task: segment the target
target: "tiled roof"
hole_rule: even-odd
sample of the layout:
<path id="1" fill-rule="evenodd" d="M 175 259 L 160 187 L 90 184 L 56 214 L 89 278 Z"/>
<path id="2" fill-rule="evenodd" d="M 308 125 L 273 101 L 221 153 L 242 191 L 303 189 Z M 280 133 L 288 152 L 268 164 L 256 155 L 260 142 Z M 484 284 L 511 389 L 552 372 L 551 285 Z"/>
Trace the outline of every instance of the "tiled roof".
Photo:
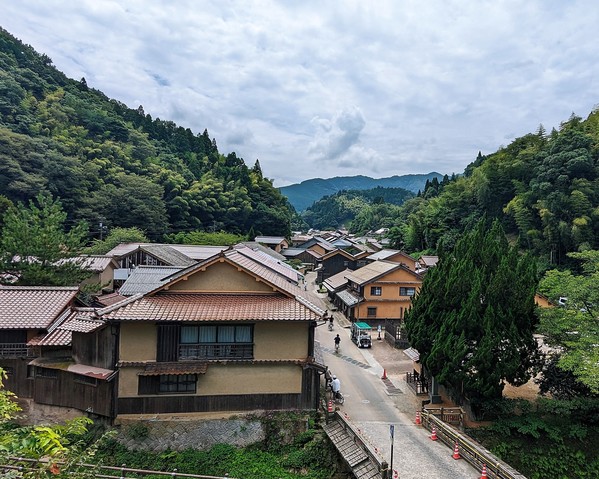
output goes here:
<path id="1" fill-rule="evenodd" d="M 208 364 L 204 362 L 193 361 L 195 362 L 157 362 L 145 363 L 144 370 L 137 374 L 143 376 L 172 375 L 195 374 L 205 374 L 207 370 Z"/>
<path id="2" fill-rule="evenodd" d="M 255 251 L 243 245 L 236 245 L 235 248 L 239 253 L 272 270 L 283 276 L 297 285 L 302 276 L 299 272 L 285 263 L 276 260 L 272 257 L 259 251 Z"/>
<path id="3" fill-rule="evenodd" d="M 116 303 L 121 301 L 126 298 L 118 293 L 114 292 L 98 296 L 95 297 L 95 301 L 101 305 L 104 306 L 108 306 Z"/>
<path id="4" fill-rule="evenodd" d="M 78 291 L 78 287 L 35 287 L 13 286 L 0 286 L 0 329 L 47 329 L 73 301 Z"/>
<path id="5" fill-rule="evenodd" d="M 152 255 L 168 265 L 185 267 L 194 264 L 196 261 L 169 245 L 159 244 L 150 244 L 139 247 L 144 251 Z"/>
<path id="6" fill-rule="evenodd" d="M 76 363 L 70 359 L 64 358 L 36 358 L 29 363 L 29 365 L 43 367 L 51 369 L 56 369 L 65 370 L 77 374 L 104 380 L 108 380 L 112 378 L 116 372 L 112 370 Z"/>
<path id="7" fill-rule="evenodd" d="M 360 299 L 348 290 L 344 290 L 337 293 L 337 297 L 345 304 L 350 307 L 355 305 L 359 303 Z"/>
<path id="8" fill-rule="evenodd" d="M 196 261 L 204 260 L 219 253 L 228 247 L 224 246 L 194 245 L 184 245 L 170 244 L 162 246 L 168 246 L 174 249 L 188 257 Z M 151 245 L 158 245 L 160 244 L 142 243 L 124 243 L 117 246 L 106 254 L 113 257 L 122 257 L 134 251 L 140 247 Z"/>
<path id="9" fill-rule="evenodd" d="M 58 264 L 71 263 L 78 264 L 80 268 L 88 270 L 94 272 L 103 272 L 114 260 L 113 256 L 103 255 L 82 255 L 74 257 L 60 260 L 57 262 Z"/>
<path id="10" fill-rule="evenodd" d="M 92 332 L 99 328 L 104 326 L 106 322 L 96 319 L 94 308 L 75 308 L 68 311 L 57 321 L 53 324 L 46 335 L 36 343 L 40 346 L 67 346 L 71 344 L 72 338 L 72 332 L 83 332 L 85 333 Z"/>
<path id="11" fill-rule="evenodd" d="M 351 273 L 351 270 L 347 269 L 338 273 L 324 280 L 325 287 L 330 287 L 333 291 L 347 284 L 348 280 L 346 278 L 347 275 Z"/>
<path id="12" fill-rule="evenodd" d="M 431 267 L 436 265 L 438 261 L 438 256 L 421 256 L 418 261 L 421 265 L 422 266 Z"/>
<path id="13" fill-rule="evenodd" d="M 320 315 L 324 314 L 324 309 L 320 298 L 311 292 L 302 289 L 277 272 L 267 267 L 251 255 L 243 255 L 238 248 L 230 248 L 220 254 L 219 258 L 225 258 L 233 264 L 260 278 L 278 290 L 296 298 L 315 312 Z M 214 257 L 203 262 L 198 263 L 179 272 L 174 274 L 161 286 L 154 291 L 164 288 L 168 285 L 197 272 L 201 275 L 201 270 L 218 258 Z"/>
<path id="14" fill-rule="evenodd" d="M 165 283 L 167 277 L 182 270 L 182 266 L 137 266 L 131 273 L 131 274 L 119 289 L 120 296 L 129 296 L 140 293 L 146 293 L 155 289 Z"/>
<path id="15" fill-rule="evenodd" d="M 401 253 L 399 250 L 385 249 L 382 250 L 374 253 L 368 256 L 368 259 L 373 260 L 383 260 L 394 255 Z"/>
<path id="16" fill-rule="evenodd" d="M 276 245 L 281 243 L 285 241 L 285 237 L 269 236 L 257 236 L 255 239 L 256 242 L 267 244 L 274 244 Z"/>
<path id="17" fill-rule="evenodd" d="M 299 301 L 280 294 L 227 294 L 177 293 L 157 293 L 152 296 L 138 297 L 118 308 L 113 306 L 106 311 L 101 310 L 97 312 L 103 315 L 103 319 L 126 321 L 233 321 L 237 320 L 258 321 L 278 320 L 307 321 L 320 319 L 320 315 Z"/>
<path id="18" fill-rule="evenodd" d="M 257 242 L 246 241 L 238 244 L 244 245 L 253 250 L 259 252 L 266 254 L 279 261 L 284 261 L 287 259 L 280 253 L 275 251 L 275 250 Z"/>
<path id="19" fill-rule="evenodd" d="M 373 280 L 383 275 L 401 267 L 399 264 L 382 261 L 375 261 L 356 270 L 347 275 L 347 278 L 351 281 L 361 285 Z"/>

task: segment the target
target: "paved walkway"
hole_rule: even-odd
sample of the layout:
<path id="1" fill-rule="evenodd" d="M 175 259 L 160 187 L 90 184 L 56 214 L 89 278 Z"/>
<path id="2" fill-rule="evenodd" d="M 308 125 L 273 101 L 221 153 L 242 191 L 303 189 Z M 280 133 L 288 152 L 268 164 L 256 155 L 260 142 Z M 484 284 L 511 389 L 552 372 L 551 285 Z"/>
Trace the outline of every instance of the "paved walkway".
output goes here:
<path id="1" fill-rule="evenodd" d="M 414 422 L 416 411 L 420 409 L 424 396 L 418 396 L 410 389 L 405 380 L 405 374 L 412 371 L 414 364 L 402 351 L 391 346 L 383 340 L 378 340 L 375 332 L 371 349 L 358 349 L 350 340 L 349 330 L 350 322 L 340 313 L 335 311 L 335 329 L 330 333 L 324 325 L 317 328 L 317 338 L 319 349 L 325 364 L 342 379 L 342 387 L 346 400 L 340 411 L 359 431 L 363 439 L 377 451 L 381 459 L 391 462 L 390 424 L 394 426 L 395 432 L 393 444 L 393 469 L 398 471 L 400 478 L 421 479 L 441 478 L 446 479 L 479 479 L 481 474 L 463 460 L 454 460 L 452 456 L 453 450 L 439 441 L 432 441 L 428 431 Z M 335 353 L 332 339 L 338 332 L 342 338 L 340 353 Z M 312 277 L 308 274 L 308 285 L 315 291 Z M 326 294 L 315 293 L 326 303 Z"/>

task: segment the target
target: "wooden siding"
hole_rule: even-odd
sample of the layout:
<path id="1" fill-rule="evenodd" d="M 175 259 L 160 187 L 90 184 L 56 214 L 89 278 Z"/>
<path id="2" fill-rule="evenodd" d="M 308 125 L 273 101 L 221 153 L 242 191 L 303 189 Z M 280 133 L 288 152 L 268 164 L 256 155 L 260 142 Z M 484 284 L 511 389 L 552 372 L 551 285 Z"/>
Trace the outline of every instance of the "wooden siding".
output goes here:
<path id="1" fill-rule="evenodd" d="M 76 381 L 78 375 L 61 370 L 53 369 L 56 373 L 56 378 L 35 377 L 33 398 L 36 403 L 73 408 L 102 416 L 113 417 L 113 410 L 115 381 L 106 381 L 98 380 L 96 386 L 81 383 Z"/>
<path id="2" fill-rule="evenodd" d="M 181 394 L 177 395 L 163 395 L 129 398 L 118 398 L 117 414 L 149 414 L 172 413 L 205 412 L 297 409 L 306 410 L 317 409 L 319 400 L 320 384 L 318 372 L 311 368 L 307 368 L 303 370 L 302 385 L 302 392 L 298 394 L 262 394 L 240 395 L 222 395 L 202 396 Z"/>
<path id="3" fill-rule="evenodd" d="M 73 332 L 72 337 L 72 355 L 76 363 L 107 369 L 113 369 L 117 360 L 116 352 L 117 336 L 112 333 L 112 328 L 109 326 L 93 333 L 81 333 Z"/>
<path id="4" fill-rule="evenodd" d="M 33 394 L 33 380 L 27 378 L 27 368 L 28 364 L 31 360 L 31 358 L 19 358 L 15 359 L 4 359 L 0 360 L 0 367 L 8 370 L 9 372 L 8 378 L 4 382 L 5 389 L 14 393 L 20 397 L 27 398 L 31 398 Z"/>

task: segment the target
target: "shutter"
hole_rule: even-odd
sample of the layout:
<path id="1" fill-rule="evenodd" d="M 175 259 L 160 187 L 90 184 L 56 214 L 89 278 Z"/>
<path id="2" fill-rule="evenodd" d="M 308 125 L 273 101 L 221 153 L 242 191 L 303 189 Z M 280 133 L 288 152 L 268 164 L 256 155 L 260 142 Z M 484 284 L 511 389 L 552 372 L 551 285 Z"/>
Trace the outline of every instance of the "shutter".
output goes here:
<path id="1" fill-rule="evenodd" d="M 180 324 L 158 324 L 157 347 L 157 362 L 168 362 L 177 361 L 179 357 L 180 329 Z"/>

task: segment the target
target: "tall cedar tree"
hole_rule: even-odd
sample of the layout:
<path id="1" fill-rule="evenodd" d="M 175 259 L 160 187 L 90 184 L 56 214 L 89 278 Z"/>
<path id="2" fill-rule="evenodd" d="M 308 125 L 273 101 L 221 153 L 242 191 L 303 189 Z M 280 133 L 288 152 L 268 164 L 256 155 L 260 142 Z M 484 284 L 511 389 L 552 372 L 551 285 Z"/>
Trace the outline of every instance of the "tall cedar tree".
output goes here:
<path id="1" fill-rule="evenodd" d="M 49 195 L 39 194 L 34 201 L 30 201 L 28 207 L 21 203 L 9 208 L 4 217 L 4 222 L 0 238 L 0 280 L 11 284 L 26 285 L 64 286 L 77 285 L 84 279 L 90 276 L 89 272 L 82 269 L 80 263 L 73 259 L 80 252 L 84 239 L 87 235 L 87 225 L 83 222 L 66 232 L 65 228 L 66 214 L 58 200 L 54 201 Z"/>
<path id="2" fill-rule="evenodd" d="M 441 251 L 438 265 L 427 273 L 420 292 L 406 318 L 406 327 L 412 346 L 419 350 L 422 363 L 438 381 L 475 404 L 480 400 L 500 398 L 505 384 L 521 385 L 528 381 L 537 370 L 540 358 L 533 332 L 538 321 L 534 297 L 537 284 L 535 263 L 529 255 L 521 256 L 515 247 L 510 247 L 499 223 L 495 221 L 489 230 L 483 219 L 473 231 L 463 236 L 451 252 Z"/>

